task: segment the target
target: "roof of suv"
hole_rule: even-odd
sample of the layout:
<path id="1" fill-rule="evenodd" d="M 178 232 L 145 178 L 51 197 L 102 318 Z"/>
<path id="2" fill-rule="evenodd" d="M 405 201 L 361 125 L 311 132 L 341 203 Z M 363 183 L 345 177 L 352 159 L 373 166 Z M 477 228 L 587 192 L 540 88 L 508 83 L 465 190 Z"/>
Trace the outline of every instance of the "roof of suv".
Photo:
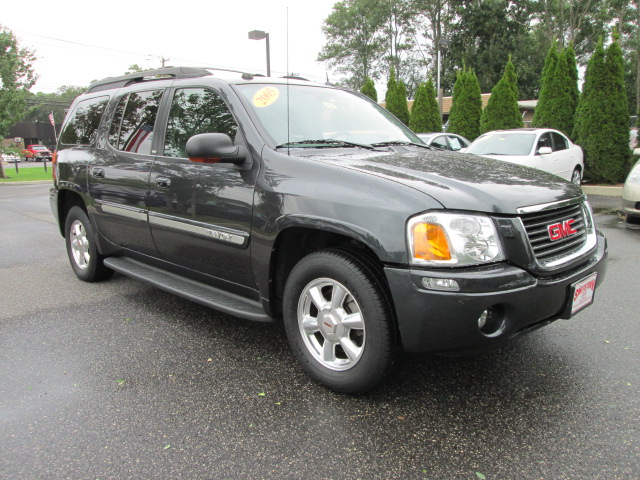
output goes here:
<path id="1" fill-rule="evenodd" d="M 104 79 L 96 81 L 90 84 L 85 93 L 91 93 L 123 87 L 138 83 L 144 83 L 152 81 L 193 78 L 212 76 L 219 72 L 223 72 L 228 75 L 224 77 L 216 75 L 216 79 L 228 81 L 230 83 L 244 83 L 259 78 L 261 82 L 266 80 L 268 82 L 279 83 L 284 79 L 288 81 L 300 81 L 309 82 L 305 78 L 289 76 L 279 79 L 269 78 L 259 74 L 254 74 L 237 70 L 214 68 L 190 67 L 168 67 L 159 69 L 133 73 L 115 77 L 108 77 Z"/>

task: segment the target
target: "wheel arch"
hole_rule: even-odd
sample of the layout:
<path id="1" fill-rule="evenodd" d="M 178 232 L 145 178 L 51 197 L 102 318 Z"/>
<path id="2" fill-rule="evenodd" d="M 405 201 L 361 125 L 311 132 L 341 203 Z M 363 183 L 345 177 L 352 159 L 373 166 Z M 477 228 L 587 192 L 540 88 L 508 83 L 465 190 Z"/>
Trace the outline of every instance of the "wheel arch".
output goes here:
<path id="1" fill-rule="evenodd" d="M 331 248 L 341 250 L 357 257 L 374 271 L 378 280 L 384 289 L 389 292 L 383 269 L 383 262 L 372 248 L 363 242 L 351 236 L 338 232 L 298 226 L 284 229 L 280 232 L 275 241 L 271 254 L 269 265 L 269 304 L 272 316 L 280 317 L 282 313 L 284 290 L 289 275 L 296 264 L 304 257 L 314 252 Z M 392 310 L 396 311 L 392 304 Z"/>

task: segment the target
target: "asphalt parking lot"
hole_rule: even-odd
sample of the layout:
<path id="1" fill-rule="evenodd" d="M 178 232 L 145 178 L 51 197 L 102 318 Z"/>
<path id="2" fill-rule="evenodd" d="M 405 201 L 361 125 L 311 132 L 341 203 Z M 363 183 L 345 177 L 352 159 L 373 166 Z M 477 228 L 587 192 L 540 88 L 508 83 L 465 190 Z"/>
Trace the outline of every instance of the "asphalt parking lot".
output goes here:
<path id="1" fill-rule="evenodd" d="M 475 357 L 406 356 L 386 386 L 366 396 L 352 397 L 333 393 L 307 380 L 290 353 L 283 332 L 277 325 L 254 323 L 221 314 L 119 275 L 107 282 L 89 285 L 76 279 L 69 266 L 62 237 L 58 233 L 48 205 L 48 185 L 0 186 L 0 479 L 468 479 L 640 479 L 640 335 L 637 295 L 640 266 L 640 225 L 627 225 L 618 213 L 618 197 L 591 197 L 598 224 L 609 239 L 609 263 L 606 281 L 596 293 L 596 303 L 569 321 L 559 321 L 506 347 Z"/>

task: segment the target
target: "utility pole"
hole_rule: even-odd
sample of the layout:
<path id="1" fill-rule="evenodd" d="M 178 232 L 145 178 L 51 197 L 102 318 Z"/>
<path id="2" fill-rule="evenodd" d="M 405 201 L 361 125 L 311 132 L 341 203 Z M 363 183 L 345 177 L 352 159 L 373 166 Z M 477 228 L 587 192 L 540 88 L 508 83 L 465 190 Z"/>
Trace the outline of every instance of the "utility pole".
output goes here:
<path id="1" fill-rule="evenodd" d="M 164 56 L 159 57 L 161 58 L 162 67 L 164 68 L 165 66 L 165 62 L 169 61 L 171 59 L 169 58 L 164 58 Z"/>

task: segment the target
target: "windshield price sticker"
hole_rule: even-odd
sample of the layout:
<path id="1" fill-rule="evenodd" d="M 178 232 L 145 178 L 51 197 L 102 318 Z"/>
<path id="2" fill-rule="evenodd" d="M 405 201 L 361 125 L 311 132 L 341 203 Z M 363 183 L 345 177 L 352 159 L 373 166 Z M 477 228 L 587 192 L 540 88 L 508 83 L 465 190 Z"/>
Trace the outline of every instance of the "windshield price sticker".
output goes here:
<path id="1" fill-rule="evenodd" d="M 571 313 L 572 315 L 592 303 L 596 285 L 597 274 L 595 273 L 590 276 L 576 283 L 573 292 Z"/>
<path id="2" fill-rule="evenodd" d="M 253 105 L 258 108 L 263 108 L 271 105 L 277 101 L 279 97 L 280 93 L 278 89 L 270 86 L 262 88 L 256 92 L 253 96 Z"/>

